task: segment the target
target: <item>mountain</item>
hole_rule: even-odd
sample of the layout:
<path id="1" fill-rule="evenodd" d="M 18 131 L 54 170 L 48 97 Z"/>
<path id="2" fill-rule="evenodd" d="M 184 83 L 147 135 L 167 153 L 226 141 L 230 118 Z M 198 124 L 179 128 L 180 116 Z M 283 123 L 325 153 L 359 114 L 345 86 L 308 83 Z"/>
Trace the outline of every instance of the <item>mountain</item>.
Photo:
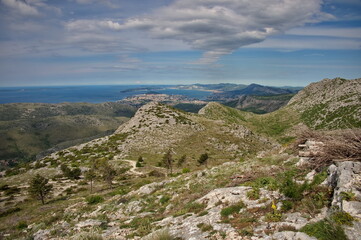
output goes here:
<path id="1" fill-rule="evenodd" d="M 224 105 L 232 107 L 240 110 L 245 111 L 261 114 L 267 113 L 275 111 L 284 106 L 287 105 L 288 101 L 295 95 L 293 94 L 286 94 L 282 95 L 259 96 L 257 96 L 241 95 L 243 96 L 238 97 L 238 99 L 229 101 L 223 102 Z"/>
<path id="2" fill-rule="evenodd" d="M 211 101 L 196 114 L 183 112 L 167 105 L 153 102 L 141 106 L 130 120 L 121 124 L 113 134 L 76 145 L 51 154 L 33 163 L 1 172 L 0 185 L 0 238 L 9 239 L 156 239 L 232 239 L 236 240 L 251 239 L 255 240 L 272 239 L 320 239 L 357 240 L 361 234 L 360 213 L 361 193 L 359 180 L 361 176 L 361 132 L 360 128 L 346 129 L 340 124 L 333 126 L 338 131 L 327 131 L 331 125 L 321 124 L 322 131 L 311 130 L 318 127 L 311 125 L 306 135 L 299 131 L 309 123 L 302 115 L 318 104 L 324 104 L 329 113 L 340 104 L 347 109 L 360 105 L 359 95 L 352 95 L 358 92 L 358 80 L 345 81 L 334 79 L 313 84 L 294 96 L 289 104 L 273 112 L 260 115 L 242 111 Z M 29 183 L 37 174 L 46 177 L 53 188 L 45 205 L 28 194 Z M 339 115 L 337 122 L 348 121 L 349 115 Z M 335 91 L 336 89 L 348 97 L 346 102 Z M 320 118 L 321 123 L 327 123 L 327 118 Z"/>
<path id="3" fill-rule="evenodd" d="M 211 100 L 215 100 L 222 101 L 233 100 L 238 98 L 244 95 L 259 96 L 281 95 L 288 94 L 292 94 L 297 92 L 296 90 L 292 90 L 283 88 L 272 87 L 264 86 L 256 84 L 251 84 L 245 88 L 237 90 L 225 91 L 224 91 L 220 93 L 215 93 L 208 98 Z"/>
<path id="4" fill-rule="evenodd" d="M 302 90 L 289 101 L 288 107 L 300 112 L 302 121 L 310 127 L 317 129 L 329 129 L 361 127 L 361 79 L 348 80 L 340 78 L 333 79 L 325 79 L 319 82 L 313 83 Z"/>
<path id="5" fill-rule="evenodd" d="M 68 147 L 75 144 L 88 141 L 93 138 L 99 137 L 113 132 L 119 125 L 134 115 L 136 108 L 127 105 L 116 103 L 105 103 L 99 104 L 77 103 L 45 104 L 38 103 L 15 103 L 11 104 L 0 104 L 0 160 L 2 160 L 3 167 L 9 164 L 33 160 L 37 154 L 52 148 L 55 148 L 52 151 Z"/>

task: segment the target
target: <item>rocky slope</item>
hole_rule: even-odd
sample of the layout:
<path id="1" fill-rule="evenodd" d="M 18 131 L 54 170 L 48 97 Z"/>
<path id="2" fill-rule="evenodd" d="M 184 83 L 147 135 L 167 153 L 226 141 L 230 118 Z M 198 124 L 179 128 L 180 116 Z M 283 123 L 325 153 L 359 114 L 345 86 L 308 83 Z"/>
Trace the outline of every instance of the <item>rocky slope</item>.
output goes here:
<path id="1" fill-rule="evenodd" d="M 232 107 L 240 110 L 245 111 L 261 114 L 272 112 L 277 110 L 286 105 L 287 105 L 288 101 L 292 98 L 293 94 L 289 94 L 285 95 L 262 96 L 249 96 L 245 95 L 240 97 L 236 100 L 230 101 L 225 102 L 224 105 Z"/>
<path id="2" fill-rule="evenodd" d="M 320 129 L 326 128 L 327 129 L 361 127 L 361 79 L 348 80 L 339 78 L 334 79 L 325 79 L 319 82 L 313 83 L 302 90 L 289 101 L 288 106 L 293 109 L 300 112 L 302 120 L 309 126 L 313 128 Z"/>

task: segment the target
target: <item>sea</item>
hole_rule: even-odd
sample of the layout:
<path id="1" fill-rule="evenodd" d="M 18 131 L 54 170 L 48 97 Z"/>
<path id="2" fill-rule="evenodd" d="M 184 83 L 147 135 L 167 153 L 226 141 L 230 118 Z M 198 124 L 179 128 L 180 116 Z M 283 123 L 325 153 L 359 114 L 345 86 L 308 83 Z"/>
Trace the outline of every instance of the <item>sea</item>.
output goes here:
<path id="1" fill-rule="evenodd" d="M 11 103 L 51 103 L 74 102 L 86 102 L 91 103 L 114 102 L 130 96 L 152 92 L 155 92 L 163 94 L 176 95 L 183 95 L 193 99 L 204 100 L 213 93 L 210 92 L 195 90 L 171 89 L 172 86 L 146 85 L 95 85 L 88 85 L 86 86 L 62 86 L 40 87 L 0 87 L 0 104 Z"/>

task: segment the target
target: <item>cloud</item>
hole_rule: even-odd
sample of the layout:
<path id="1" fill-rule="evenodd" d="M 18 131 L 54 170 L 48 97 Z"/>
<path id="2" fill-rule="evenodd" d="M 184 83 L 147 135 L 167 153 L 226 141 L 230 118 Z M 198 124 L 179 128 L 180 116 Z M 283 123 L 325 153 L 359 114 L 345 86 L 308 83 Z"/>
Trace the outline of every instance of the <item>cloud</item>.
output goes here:
<path id="1" fill-rule="evenodd" d="M 31 6 L 25 2 L 16 0 L 2 0 L 1 2 L 8 7 L 12 9 L 18 13 L 25 16 L 39 16 L 40 14 L 36 8 L 32 6 Z"/>
<path id="2" fill-rule="evenodd" d="M 331 15 L 321 12 L 321 0 L 260 0 L 256 1 L 236 0 L 179 0 L 168 6 L 158 9 L 151 14 L 126 20 L 123 24 L 112 21 L 102 21 L 91 25 L 116 30 L 135 29 L 149 33 L 151 37 L 159 39 L 173 39 L 183 41 L 195 49 L 204 51 L 203 57 L 197 62 L 201 64 L 207 64 L 215 62 L 222 56 L 233 52 L 241 47 L 264 41 L 268 37 L 305 24 L 317 22 L 332 18 Z"/>

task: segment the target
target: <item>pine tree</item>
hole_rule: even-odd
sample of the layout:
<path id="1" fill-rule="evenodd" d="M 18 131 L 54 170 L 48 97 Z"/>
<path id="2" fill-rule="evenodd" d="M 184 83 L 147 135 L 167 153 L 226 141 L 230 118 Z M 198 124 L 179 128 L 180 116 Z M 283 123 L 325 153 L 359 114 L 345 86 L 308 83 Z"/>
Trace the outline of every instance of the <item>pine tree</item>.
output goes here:
<path id="1" fill-rule="evenodd" d="M 180 157 L 177 162 L 177 167 L 181 167 L 186 161 L 186 155 L 184 155 Z"/>
<path id="2" fill-rule="evenodd" d="M 107 182 L 110 187 L 111 189 L 112 187 L 112 182 L 116 175 L 116 172 L 114 168 L 110 165 L 106 159 L 100 159 L 97 163 L 97 167 L 100 171 L 102 179 L 106 182 Z"/>
<path id="3" fill-rule="evenodd" d="M 174 161 L 172 157 L 171 150 L 168 150 L 163 157 L 162 162 L 163 165 L 167 168 L 171 175 L 173 174 L 173 163 Z"/>
<path id="4" fill-rule="evenodd" d="M 30 195 L 35 198 L 41 201 L 43 205 L 45 204 L 45 200 L 50 194 L 53 188 L 53 185 L 48 183 L 49 180 L 45 178 L 38 174 L 30 180 L 29 185 L 30 185 L 28 190 Z"/>
<path id="5" fill-rule="evenodd" d="M 93 189 L 93 182 L 96 177 L 96 173 L 94 168 L 93 167 L 89 169 L 85 174 L 85 179 L 88 180 L 89 180 L 90 184 L 90 193 L 92 193 Z"/>
<path id="6" fill-rule="evenodd" d="M 202 154 L 199 158 L 198 161 L 198 163 L 201 165 L 205 165 L 207 168 L 208 158 L 209 158 L 207 153 Z"/>

